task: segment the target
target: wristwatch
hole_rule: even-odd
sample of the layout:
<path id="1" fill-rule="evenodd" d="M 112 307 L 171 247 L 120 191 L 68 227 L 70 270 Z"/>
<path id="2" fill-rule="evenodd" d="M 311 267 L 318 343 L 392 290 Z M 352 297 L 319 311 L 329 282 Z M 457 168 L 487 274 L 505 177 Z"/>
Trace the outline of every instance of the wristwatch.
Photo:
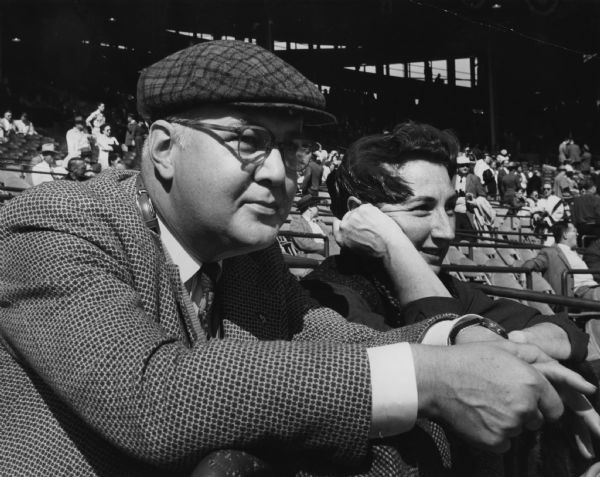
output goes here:
<path id="1" fill-rule="evenodd" d="M 502 326 L 490 319 L 474 314 L 469 314 L 461 317 L 453 326 L 448 336 L 448 345 L 452 345 L 456 344 L 456 340 L 458 333 L 466 328 L 474 326 L 481 326 L 487 328 L 503 338 L 508 339 L 508 335 L 506 331 Z"/>

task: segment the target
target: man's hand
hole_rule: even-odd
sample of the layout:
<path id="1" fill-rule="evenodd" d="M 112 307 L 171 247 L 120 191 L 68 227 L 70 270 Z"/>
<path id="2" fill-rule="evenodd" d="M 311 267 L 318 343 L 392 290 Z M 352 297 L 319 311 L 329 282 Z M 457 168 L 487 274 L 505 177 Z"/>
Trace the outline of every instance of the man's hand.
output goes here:
<path id="1" fill-rule="evenodd" d="M 509 333 L 509 339 L 516 343 L 532 344 L 537 346 L 541 349 L 548 355 L 553 358 L 559 360 L 565 360 L 569 358 L 571 354 L 571 345 L 566 332 L 559 326 L 553 323 L 541 323 L 530 327 Z"/>
<path id="2" fill-rule="evenodd" d="M 520 434 L 523 429 L 537 430 L 545 420 L 557 420 L 564 410 L 561 398 L 549 381 L 566 386 L 583 393 L 592 393 L 595 388 L 576 373 L 565 368 L 549 358 L 535 346 L 517 344 L 504 340 L 505 345 L 479 343 L 453 346 L 448 348 L 412 345 L 416 371 L 419 400 L 419 412 L 421 416 L 444 422 L 472 443 L 496 452 L 504 452 L 510 448 L 510 439 Z M 534 361 L 534 365 L 527 364 L 524 359 Z"/>

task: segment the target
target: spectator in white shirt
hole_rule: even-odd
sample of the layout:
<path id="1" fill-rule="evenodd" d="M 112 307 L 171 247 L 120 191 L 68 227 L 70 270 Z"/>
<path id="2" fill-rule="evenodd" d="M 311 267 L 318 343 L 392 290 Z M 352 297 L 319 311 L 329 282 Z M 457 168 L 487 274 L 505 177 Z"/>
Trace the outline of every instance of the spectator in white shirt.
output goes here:
<path id="1" fill-rule="evenodd" d="M 57 152 L 55 149 L 54 143 L 47 143 L 42 145 L 41 154 L 41 161 L 34 165 L 31 170 L 31 181 L 33 186 L 41 184 L 45 182 L 50 182 L 54 180 L 53 175 L 49 173 L 55 172 L 54 165 L 55 167 L 55 157 Z"/>
<path id="2" fill-rule="evenodd" d="M 68 151 L 67 160 L 73 157 L 78 157 L 81 150 L 91 147 L 90 140 L 90 135 L 85 131 L 85 127 L 83 117 L 79 115 L 74 118 L 74 127 L 67 131 L 66 136 L 67 147 Z"/>
<path id="3" fill-rule="evenodd" d="M 33 135 L 37 135 L 37 133 L 32 122 L 30 121 L 26 112 L 23 112 L 20 119 L 14 121 L 14 125 L 16 129 L 17 134 L 26 135 L 26 136 Z"/>
<path id="4" fill-rule="evenodd" d="M 101 128 L 101 134 L 97 138 L 97 144 L 99 151 L 98 158 L 98 162 L 103 170 L 109 168 L 109 153 L 116 152 L 116 148 L 120 145 L 116 137 L 112 136 L 112 127 L 108 124 L 104 124 Z"/>
<path id="5" fill-rule="evenodd" d="M 10 110 L 6 110 L 3 116 L 0 120 L 0 124 L 4 130 L 6 136 L 10 136 L 12 134 L 16 133 L 16 128 L 12 117 L 12 113 Z"/>

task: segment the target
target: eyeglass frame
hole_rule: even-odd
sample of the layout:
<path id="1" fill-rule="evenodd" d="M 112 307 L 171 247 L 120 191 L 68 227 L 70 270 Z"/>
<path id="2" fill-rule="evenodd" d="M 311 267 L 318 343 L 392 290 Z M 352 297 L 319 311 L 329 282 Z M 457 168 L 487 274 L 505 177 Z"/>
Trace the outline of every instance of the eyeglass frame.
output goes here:
<path id="1" fill-rule="evenodd" d="M 237 151 L 232 151 L 241 162 L 254 165 L 258 167 L 262 164 L 271 153 L 275 147 L 280 151 L 283 163 L 286 169 L 301 174 L 307 169 L 310 161 L 310 156 L 302 168 L 294 167 L 290 167 L 286 159 L 285 146 L 285 141 L 277 141 L 272 131 L 262 126 L 254 125 L 227 126 L 212 123 L 198 122 L 190 119 L 174 117 L 168 117 L 164 120 L 171 122 L 204 132 L 210 133 L 216 131 L 223 131 L 237 134 Z M 240 146 L 243 132 L 248 129 L 267 131 L 270 141 L 263 153 L 258 155 L 257 158 L 251 159 L 244 158 L 240 152 Z M 309 147 L 311 157 L 315 141 L 307 140 L 313 147 Z M 217 135 L 223 143 L 228 142 Z M 303 136 L 298 139 L 305 139 Z"/>

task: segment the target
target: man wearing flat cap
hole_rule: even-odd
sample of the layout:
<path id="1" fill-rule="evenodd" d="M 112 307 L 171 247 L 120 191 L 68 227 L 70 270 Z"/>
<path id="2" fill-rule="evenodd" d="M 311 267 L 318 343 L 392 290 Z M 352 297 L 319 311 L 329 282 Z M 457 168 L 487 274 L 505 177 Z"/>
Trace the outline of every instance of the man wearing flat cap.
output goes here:
<path id="1" fill-rule="evenodd" d="M 497 336 L 479 318 L 444 315 L 383 334 L 345 321 L 340 315 L 309 300 L 286 268 L 274 239 L 290 208 L 298 175 L 305 167 L 311 143 L 302 136 L 303 125 L 331 122 L 318 89 L 295 69 L 256 45 L 232 41 L 201 43 L 171 55 L 142 71 L 138 84 L 138 110 L 151 127 L 143 150 L 141 173 L 109 169 L 86 183 L 62 181 L 29 190 L 0 209 L 0 455 L 2 475 L 190 475 L 198 464 L 225 448 L 256 456 L 273 467 L 272 475 L 317 474 L 404 475 L 422 463 L 437 475 L 450 465 L 441 428 L 427 420 L 415 427 L 416 416 L 447 422 L 467 440 L 496 451 L 506 451 L 510 439 L 524 427 L 536 429 L 544 418 L 555 419 L 563 412 L 561 401 L 546 376 L 558 376 L 584 392 L 590 387 L 556 362 L 526 364 L 516 354 L 534 362 L 540 355 L 530 347 L 496 339 L 493 346 L 477 343 L 437 346 L 445 344 L 450 333 L 455 343 Z M 407 280 L 405 295 L 419 299 L 420 282 Z M 421 462 L 413 451 L 424 447 L 436 450 Z M 382 438 L 401 436 L 394 446 Z M 337 232 L 343 241 L 343 220 Z"/>

